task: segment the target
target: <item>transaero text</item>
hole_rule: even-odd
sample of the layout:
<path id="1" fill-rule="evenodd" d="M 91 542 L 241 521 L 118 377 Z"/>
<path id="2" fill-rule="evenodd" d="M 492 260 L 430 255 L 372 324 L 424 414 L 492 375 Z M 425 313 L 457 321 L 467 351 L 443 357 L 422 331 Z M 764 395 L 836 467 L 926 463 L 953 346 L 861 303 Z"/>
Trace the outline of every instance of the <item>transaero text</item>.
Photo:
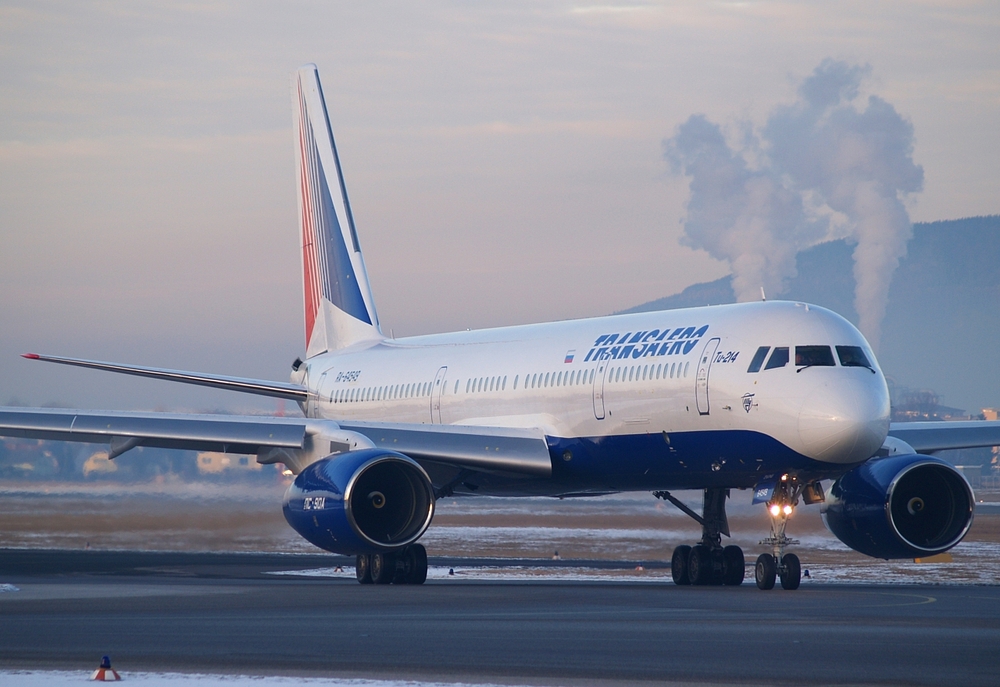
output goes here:
<path id="1" fill-rule="evenodd" d="M 699 328 L 693 327 L 668 328 L 662 331 L 658 329 L 634 332 L 603 334 L 596 339 L 592 347 L 588 352 L 584 362 L 595 360 L 652 357 L 689 354 L 709 329 L 709 325 L 704 325 Z"/>

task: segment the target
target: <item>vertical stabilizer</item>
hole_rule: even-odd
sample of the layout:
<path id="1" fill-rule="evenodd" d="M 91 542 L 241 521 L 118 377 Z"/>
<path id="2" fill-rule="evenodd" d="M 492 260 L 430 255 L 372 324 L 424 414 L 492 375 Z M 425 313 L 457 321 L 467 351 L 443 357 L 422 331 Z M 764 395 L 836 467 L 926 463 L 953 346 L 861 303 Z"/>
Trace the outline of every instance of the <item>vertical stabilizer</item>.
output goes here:
<path id="1" fill-rule="evenodd" d="M 380 329 L 337 152 L 316 67 L 310 64 L 299 69 L 294 76 L 293 108 L 295 121 L 297 167 L 299 174 L 298 192 L 304 292 L 306 355 L 310 357 L 326 351 L 340 349 L 361 341 L 383 338 Z"/>

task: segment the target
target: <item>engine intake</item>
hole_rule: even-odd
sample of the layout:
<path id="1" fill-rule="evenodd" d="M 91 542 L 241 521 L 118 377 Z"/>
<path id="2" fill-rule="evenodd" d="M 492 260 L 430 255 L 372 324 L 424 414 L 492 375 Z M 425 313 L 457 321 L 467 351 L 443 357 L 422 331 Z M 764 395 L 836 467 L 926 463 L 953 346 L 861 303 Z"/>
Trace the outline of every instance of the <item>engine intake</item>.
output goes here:
<path id="1" fill-rule="evenodd" d="M 425 471 L 413 460 L 399 453 L 377 449 L 365 449 L 331 456 L 311 464 L 300 473 L 286 492 L 283 508 L 286 521 L 303 537 L 320 548 L 336 553 L 348 555 L 391 551 L 400 549 L 414 542 L 425 532 L 433 517 L 434 503 L 433 487 Z"/>
<path id="2" fill-rule="evenodd" d="M 971 488 L 963 476 L 949 464 L 937 458 L 916 454 L 873 459 L 842 476 L 832 487 L 823 514 L 828 528 L 845 544 L 867 555 L 884 559 L 934 555 L 948 550 L 960 542 L 969 530 L 973 521 L 974 498 Z"/>

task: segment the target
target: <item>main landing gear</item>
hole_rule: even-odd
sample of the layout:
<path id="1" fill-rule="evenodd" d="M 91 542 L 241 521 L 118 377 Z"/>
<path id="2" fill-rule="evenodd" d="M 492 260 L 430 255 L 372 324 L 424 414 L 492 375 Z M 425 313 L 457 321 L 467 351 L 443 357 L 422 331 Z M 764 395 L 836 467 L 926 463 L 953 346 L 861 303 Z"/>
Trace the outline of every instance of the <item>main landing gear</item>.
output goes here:
<path id="1" fill-rule="evenodd" d="M 406 584 L 419 585 L 425 582 L 428 568 L 426 548 L 418 542 L 396 552 L 387 553 L 361 554 L 356 557 L 356 579 L 362 584 Z"/>
<path id="2" fill-rule="evenodd" d="M 693 546 L 681 545 L 674 550 L 671 561 L 671 570 L 674 583 L 680 585 L 724 585 L 737 586 L 742 584 L 745 574 L 745 561 L 742 549 L 733 545 L 722 547 L 721 535 L 730 536 L 724 503 L 729 496 L 729 489 L 711 488 L 704 491 L 703 514 L 700 516 L 667 491 L 657 491 L 652 495 L 670 502 L 702 525 L 702 537 L 700 542 Z"/>

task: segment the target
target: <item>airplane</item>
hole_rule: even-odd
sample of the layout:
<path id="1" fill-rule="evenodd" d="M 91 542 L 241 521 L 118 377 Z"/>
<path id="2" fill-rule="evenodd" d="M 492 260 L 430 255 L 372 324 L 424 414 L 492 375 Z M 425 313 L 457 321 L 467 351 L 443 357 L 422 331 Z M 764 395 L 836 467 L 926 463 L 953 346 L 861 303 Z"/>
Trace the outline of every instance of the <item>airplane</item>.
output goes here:
<path id="1" fill-rule="evenodd" d="M 454 495 L 575 497 L 644 490 L 675 505 L 702 526 L 701 540 L 675 547 L 670 561 L 676 585 L 741 585 L 746 571 L 743 549 L 722 543 L 730 534 L 725 505 L 733 489 L 753 489 L 753 502 L 764 504 L 771 519 L 769 551 L 757 557 L 753 574 L 759 589 L 797 589 L 802 566 L 786 533 L 788 518 L 799 504 L 821 504 L 827 527 L 847 546 L 878 559 L 922 557 L 943 553 L 963 540 L 973 521 L 975 496 L 961 472 L 933 454 L 946 449 L 1000 445 L 1000 422 L 891 423 L 888 386 L 870 344 L 850 322 L 828 309 L 800 302 L 769 301 L 621 315 L 401 338 L 385 337 L 379 322 L 316 65 L 309 64 L 292 75 L 305 324 L 305 353 L 294 361 L 289 383 L 34 354 L 25 358 L 296 401 L 305 417 L 213 416 L 140 412 L 0 408 L 0 435 L 107 444 L 111 460 L 139 446 L 255 455 L 260 464 L 283 463 L 295 476 L 283 499 L 283 515 L 294 530 L 320 549 L 354 557 L 360 583 L 423 584 L 427 575 L 427 551 L 418 541 L 431 524 L 437 499 Z M 704 506 L 698 514 L 671 492 L 702 490 Z M 827 494 L 821 482 L 834 480 Z"/>

